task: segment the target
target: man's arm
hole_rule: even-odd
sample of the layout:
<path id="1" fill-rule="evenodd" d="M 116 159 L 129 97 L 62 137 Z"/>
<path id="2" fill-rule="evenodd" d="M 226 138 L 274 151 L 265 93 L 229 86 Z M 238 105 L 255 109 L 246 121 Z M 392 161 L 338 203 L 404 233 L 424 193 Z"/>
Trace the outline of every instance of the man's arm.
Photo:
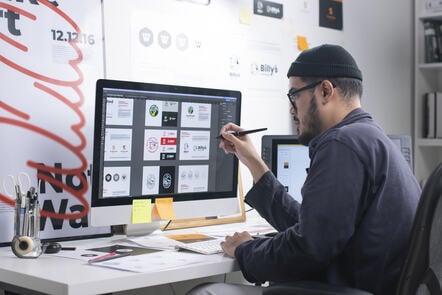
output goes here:
<path id="1" fill-rule="evenodd" d="M 229 123 L 222 128 L 220 133 L 224 139 L 221 142 L 219 146 L 227 153 L 235 154 L 238 159 L 249 169 L 252 175 L 255 184 L 269 169 L 265 163 L 255 149 L 250 139 L 247 135 L 238 137 L 228 133 L 227 131 L 243 131 L 244 129 L 232 123 Z"/>

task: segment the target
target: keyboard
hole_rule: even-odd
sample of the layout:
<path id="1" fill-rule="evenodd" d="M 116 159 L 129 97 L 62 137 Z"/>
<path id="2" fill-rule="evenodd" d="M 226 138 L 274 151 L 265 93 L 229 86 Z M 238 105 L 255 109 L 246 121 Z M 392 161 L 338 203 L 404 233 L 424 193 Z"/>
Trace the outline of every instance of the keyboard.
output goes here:
<path id="1" fill-rule="evenodd" d="M 178 250 L 186 250 L 203 254 L 211 254 L 222 253 L 223 251 L 220 245 L 221 241 L 224 241 L 220 239 L 209 239 L 211 240 L 207 240 L 198 242 L 188 243 L 184 243 L 180 245 L 176 245 L 175 248 Z"/>

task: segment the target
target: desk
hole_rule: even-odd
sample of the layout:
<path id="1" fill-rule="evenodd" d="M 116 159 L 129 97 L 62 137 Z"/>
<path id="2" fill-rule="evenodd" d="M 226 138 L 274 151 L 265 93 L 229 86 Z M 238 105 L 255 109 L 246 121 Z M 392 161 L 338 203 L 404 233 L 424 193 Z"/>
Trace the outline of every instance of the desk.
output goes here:
<path id="1" fill-rule="evenodd" d="M 41 294 L 72 295 L 101 294 L 147 287 L 223 274 L 238 271 L 239 267 L 236 261 L 221 254 L 207 255 L 203 263 L 194 264 L 152 273 L 136 273 L 92 266 L 83 261 L 44 254 L 36 259 L 21 259 L 14 256 L 9 247 L 1 247 L 0 252 L 0 289 L 21 292 L 17 287 L 27 289 L 26 294 Z M 62 244 L 66 246 L 73 246 L 92 247 L 106 245 L 111 241 L 122 237 L 114 236 L 114 237 L 64 242 Z M 228 227 L 235 227 L 231 223 Z"/>
<path id="2" fill-rule="evenodd" d="M 135 273 L 93 266 L 89 265 L 83 261 L 44 254 L 36 259 L 20 259 L 14 256 L 9 247 L 2 247 L 0 251 L 0 288 L 13 291 L 15 286 L 36 291 L 35 294 L 43 293 L 47 294 L 68 295 L 101 294 L 146 287 L 227 273 L 239 270 L 236 261 L 221 254 L 213 255 L 207 255 L 204 263 L 194 264 L 152 273 Z M 70 242 L 63 242 L 63 245 L 87 244 L 93 246 L 103 245 L 109 242 L 111 238 Z"/>

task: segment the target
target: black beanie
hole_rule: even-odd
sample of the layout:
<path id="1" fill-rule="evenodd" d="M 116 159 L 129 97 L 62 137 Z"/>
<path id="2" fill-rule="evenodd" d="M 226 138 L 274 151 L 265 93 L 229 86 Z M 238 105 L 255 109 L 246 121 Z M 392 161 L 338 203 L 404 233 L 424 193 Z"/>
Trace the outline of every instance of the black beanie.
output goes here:
<path id="1" fill-rule="evenodd" d="M 325 44 L 303 51 L 291 65 L 286 76 L 289 77 L 295 76 L 302 77 L 327 77 L 331 78 L 333 77 L 337 78 L 341 77 L 354 78 L 362 81 L 362 74 L 357 65 L 353 57 L 343 47 L 336 45 Z"/>

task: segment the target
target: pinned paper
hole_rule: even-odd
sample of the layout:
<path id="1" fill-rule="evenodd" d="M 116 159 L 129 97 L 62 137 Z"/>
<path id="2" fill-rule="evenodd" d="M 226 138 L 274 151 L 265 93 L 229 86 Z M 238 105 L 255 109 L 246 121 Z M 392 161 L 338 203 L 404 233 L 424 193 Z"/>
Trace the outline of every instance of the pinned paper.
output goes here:
<path id="1" fill-rule="evenodd" d="M 239 12 L 239 20 L 241 24 L 250 25 L 252 21 L 251 22 L 252 16 L 252 12 L 251 8 L 245 6 L 241 6 Z"/>
<path id="2" fill-rule="evenodd" d="M 151 200 L 149 199 L 134 199 L 132 205 L 132 218 L 131 222 L 134 224 L 139 223 L 148 223 L 152 222 L 151 215 Z"/>
<path id="3" fill-rule="evenodd" d="M 176 219 L 173 206 L 173 198 L 156 198 L 155 201 L 154 211 L 154 215 L 159 217 L 160 219 L 167 220 L 174 220 Z"/>
<path id="4" fill-rule="evenodd" d="M 309 49 L 308 43 L 307 42 L 307 38 L 304 36 L 302 36 L 298 35 L 297 37 L 297 41 L 298 49 L 302 51 L 305 50 Z"/>

